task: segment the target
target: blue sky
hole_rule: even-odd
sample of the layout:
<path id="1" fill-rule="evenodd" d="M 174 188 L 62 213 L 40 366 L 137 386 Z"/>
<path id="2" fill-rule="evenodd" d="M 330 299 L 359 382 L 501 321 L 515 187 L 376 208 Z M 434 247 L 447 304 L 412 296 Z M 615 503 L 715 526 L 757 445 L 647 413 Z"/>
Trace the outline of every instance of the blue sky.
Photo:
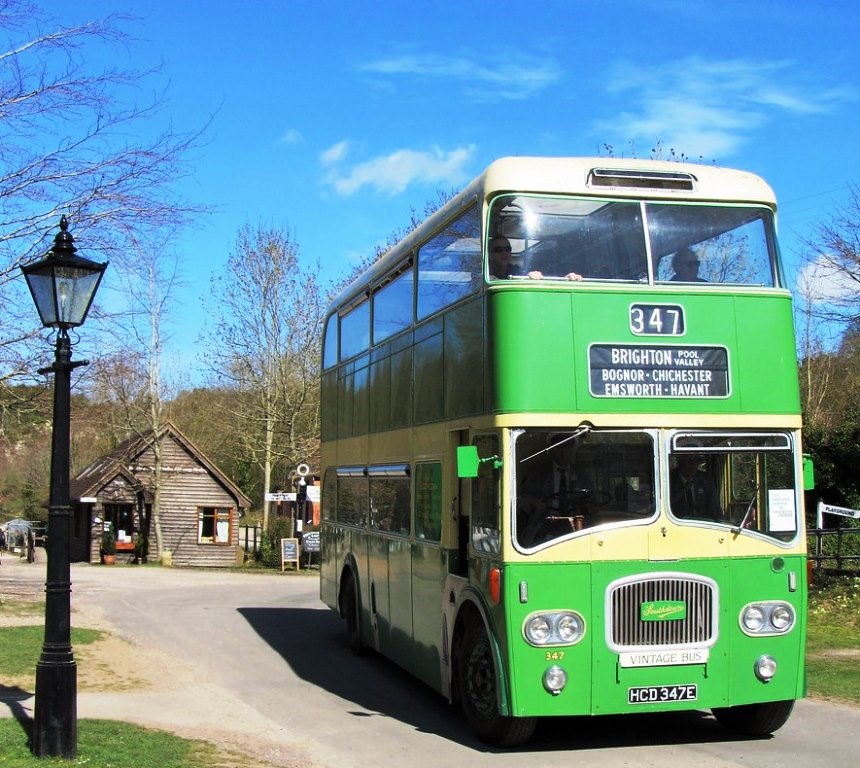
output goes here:
<path id="1" fill-rule="evenodd" d="M 169 107 L 164 114 L 178 131 L 198 128 L 214 113 L 206 143 L 191 159 L 191 174 L 177 183 L 185 198 L 214 207 L 178 244 L 187 285 L 180 294 L 171 348 L 189 362 L 203 323 L 199 298 L 209 290 L 209 276 L 223 265 L 242 224 L 287 227 L 309 263 L 320 262 L 324 279 L 337 279 L 440 190 L 459 188 L 495 158 L 507 155 L 595 155 L 610 144 L 616 156 L 649 157 L 658 140 L 664 150 L 752 171 L 766 177 L 779 198 L 783 252 L 791 270 L 796 269 L 804 237 L 848 199 L 848 185 L 860 182 L 856 127 L 860 113 L 860 11 L 846 0 L 819 2 L 635 0 L 521 3 L 499 2 L 356 2 L 251 0 L 229 4 L 220 0 L 86 0 L 76 3 L 47 0 L 40 4 L 67 25 L 122 11 L 140 17 L 125 27 L 138 40 L 117 54 L 121 64 L 145 68 L 161 63 L 161 73 L 145 83 L 153 91 L 166 85 Z"/>

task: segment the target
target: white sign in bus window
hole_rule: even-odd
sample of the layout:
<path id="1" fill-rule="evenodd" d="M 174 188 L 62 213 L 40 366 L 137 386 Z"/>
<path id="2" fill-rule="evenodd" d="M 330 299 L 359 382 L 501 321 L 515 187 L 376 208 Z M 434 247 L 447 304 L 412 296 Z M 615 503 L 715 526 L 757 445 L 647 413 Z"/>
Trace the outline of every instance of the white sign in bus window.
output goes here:
<path id="1" fill-rule="evenodd" d="M 783 531 L 796 531 L 796 512 L 794 491 L 790 489 L 775 489 L 768 491 L 768 500 L 769 530 L 774 532 Z"/>

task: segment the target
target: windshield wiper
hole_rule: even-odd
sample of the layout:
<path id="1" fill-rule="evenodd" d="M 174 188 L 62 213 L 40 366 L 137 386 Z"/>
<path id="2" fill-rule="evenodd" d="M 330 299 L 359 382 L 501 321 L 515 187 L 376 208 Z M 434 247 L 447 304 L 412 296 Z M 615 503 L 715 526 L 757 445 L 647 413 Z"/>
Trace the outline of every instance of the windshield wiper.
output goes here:
<path id="1" fill-rule="evenodd" d="M 745 528 L 756 501 L 759 489 L 759 485 L 757 484 L 745 513 L 739 524 L 732 529 L 733 533 L 738 534 Z"/>
<path id="2" fill-rule="evenodd" d="M 581 426 L 569 436 L 535 453 L 520 460 L 521 464 L 547 452 L 563 444 L 579 437 L 591 431 L 592 427 L 586 424 Z"/>

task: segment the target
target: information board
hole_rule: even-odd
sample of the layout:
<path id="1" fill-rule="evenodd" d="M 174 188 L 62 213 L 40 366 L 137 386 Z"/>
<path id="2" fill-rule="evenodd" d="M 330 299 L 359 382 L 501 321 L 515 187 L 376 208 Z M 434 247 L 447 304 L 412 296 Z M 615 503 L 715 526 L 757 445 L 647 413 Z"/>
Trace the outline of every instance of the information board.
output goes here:
<path id="1" fill-rule="evenodd" d="M 295 563 L 297 570 L 299 566 L 299 543 L 297 538 L 283 538 L 281 541 L 281 570 L 284 571 L 287 563 Z"/>
<path id="2" fill-rule="evenodd" d="M 301 545 L 304 552 L 320 552 L 320 535 L 319 531 L 312 531 L 306 533 L 303 535 Z"/>
<path id="3" fill-rule="evenodd" d="M 589 349 L 590 393 L 597 397 L 658 398 L 726 398 L 729 394 L 728 352 L 725 347 L 700 346 L 594 344 Z"/>

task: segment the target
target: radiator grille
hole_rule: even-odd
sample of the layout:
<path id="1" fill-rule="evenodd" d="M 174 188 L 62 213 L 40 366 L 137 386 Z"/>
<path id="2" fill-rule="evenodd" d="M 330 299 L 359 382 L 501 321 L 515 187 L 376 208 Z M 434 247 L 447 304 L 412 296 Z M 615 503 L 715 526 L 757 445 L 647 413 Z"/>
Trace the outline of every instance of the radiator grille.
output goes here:
<path id="1" fill-rule="evenodd" d="M 634 580 L 623 580 L 610 585 L 607 597 L 607 616 L 610 623 L 607 638 L 613 650 L 635 649 L 649 646 L 710 645 L 716 640 L 717 624 L 716 584 L 710 580 L 699 577 L 673 574 Z M 686 616 L 682 619 L 667 621 L 642 621 L 640 612 L 642 604 L 656 601 L 683 602 L 686 606 Z"/>

